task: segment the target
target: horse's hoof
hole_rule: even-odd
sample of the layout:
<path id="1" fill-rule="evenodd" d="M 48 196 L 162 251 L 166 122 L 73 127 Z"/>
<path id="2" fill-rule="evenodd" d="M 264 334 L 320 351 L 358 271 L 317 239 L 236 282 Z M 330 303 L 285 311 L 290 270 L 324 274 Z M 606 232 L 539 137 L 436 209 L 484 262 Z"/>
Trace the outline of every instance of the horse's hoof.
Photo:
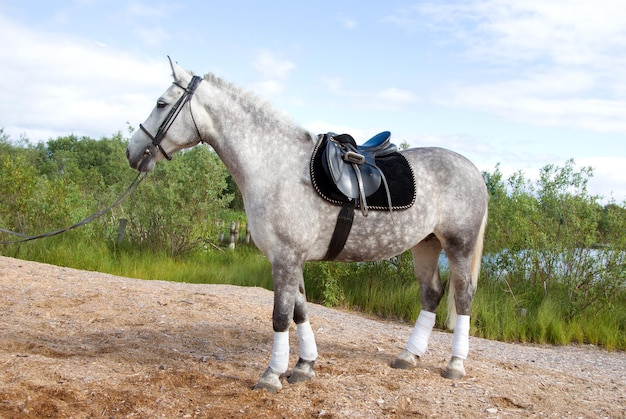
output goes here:
<path id="1" fill-rule="evenodd" d="M 405 348 L 391 364 L 391 367 L 397 369 L 402 369 L 409 370 L 414 369 L 417 365 L 417 361 L 419 358 L 415 355 L 409 352 Z"/>
<path id="2" fill-rule="evenodd" d="M 280 375 L 270 368 L 268 368 L 261 377 L 256 385 L 255 384 L 254 390 L 260 390 L 264 389 L 273 394 L 276 393 L 282 389 L 282 385 L 280 381 Z"/>
<path id="3" fill-rule="evenodd" d="M 314 376 L 315 378 L 315 373 L 313 369 L 315 361 L 307 361 L 300 359 L 292 371 L 292 373 L 288 379 L 288 382 L 291 384 L 302 382 L 310 381 Z"/>
<path id="4" fill-rule="evenodd" d="M 453 380 L 459 380 L 463 378 L 466 374 L 462 359 L 457 357 L 452 357 L 448 364 L 446 369 L 443 371 L 442 376 L 445 378 Z"/>

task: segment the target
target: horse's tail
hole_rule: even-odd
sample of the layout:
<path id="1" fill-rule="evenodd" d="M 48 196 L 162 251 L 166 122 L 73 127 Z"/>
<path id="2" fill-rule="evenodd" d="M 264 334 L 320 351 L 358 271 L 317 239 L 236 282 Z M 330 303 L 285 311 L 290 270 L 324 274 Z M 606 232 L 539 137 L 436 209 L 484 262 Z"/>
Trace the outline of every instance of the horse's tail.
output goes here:
<path id="1" fill-rule="evenodd" d="M 471 265 L 471 283 L 474 293 L 477 288 L 478 278 L 480 273 L 481 263 L 483 252 L 483 244 L 485 231 L 487 223 L 487 210 L 484 215 L 477 238 L 476 245 L 472 256 Z M 448 314 L 446 320 L 446 327 L 453 332 L 456 322 L 457 315 L 455 301 L 455 289 L 449 280 L 448 309 Z"/>

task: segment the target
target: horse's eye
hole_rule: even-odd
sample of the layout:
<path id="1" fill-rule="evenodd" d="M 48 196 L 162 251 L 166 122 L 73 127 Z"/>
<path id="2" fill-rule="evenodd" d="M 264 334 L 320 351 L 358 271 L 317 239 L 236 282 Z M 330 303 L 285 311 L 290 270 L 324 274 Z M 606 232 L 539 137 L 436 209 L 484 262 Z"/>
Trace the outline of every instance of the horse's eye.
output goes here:
<path id="1" fill-rule="evenodd" d="M 157 108 L 161 109 L 162 108 L 166 107 L 167 105 L 168 104 L 164 101 L 163 100 L 159 100 L 158 102 L 157 100 Z"/>

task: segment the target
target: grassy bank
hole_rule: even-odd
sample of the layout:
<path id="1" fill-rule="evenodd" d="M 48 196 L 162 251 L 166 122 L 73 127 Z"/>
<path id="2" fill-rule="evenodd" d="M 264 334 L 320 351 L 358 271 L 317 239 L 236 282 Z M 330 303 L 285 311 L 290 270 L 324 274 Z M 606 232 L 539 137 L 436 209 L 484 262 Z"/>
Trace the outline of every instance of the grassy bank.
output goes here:
<path id="1" fill-rule="evenodd" d="M 272 283 L 270 263 L 259 252 L 251 248 L 243 247 L 234 252 L 226 250 L 200 251 L 173 258 L 166 252 L 143 251 L 125 247 L 117 247 L 98 242 L 86 243 L 82 237 L 74 232 L 70 232 L 65 235 L 4 248 L 0 248 L 0 254 L 7 256 L 85 270 L 94 271 L 141 279 L 194 283 L 221 284 L 229 284 L 241 286 L 257 286 L 271 289 Z"/>
<path id="2" fill-rule="evenodd" d="M 538 286 L 512 290 L 499 281 L 488 281 L 481 278 L 472 311 L 472 335 L 495 340 L 550 344 L 588 343 L 614 350 L 626 350 L 626 296 L 623 290 L 605 305 L 592 307 L 573 317 L 568 310 L 569 301 L 566 289 L 554 289 L 549 296 Z M 101 243 L 86 243 L 85 238 L 74 231 L 62 236 L 34 242 L 0 248 L 3 255 L 69 267 L 149 280 L 153 279 L 193 283 L 229 284 L 243 286 L 257 286 L 272 290 L 271 267 L 269 261 L 252 248 L 241 247 L 235 251 L 220 251 L 213 248 L 172 258 L 165 254 L 115 247 Z M 305 268 L 305 281 L 309 300 L 331 306 L 341 306 L 388 318 L 414 322 L 420 310 L 419 286 L 413 276 L 410 256 L 405 254 L 388 261 L 356 264 L 326 263 L 306 263 Z M 442 329 L 446 313 L 443 303 L 437 314 L 437 326 Z"/>

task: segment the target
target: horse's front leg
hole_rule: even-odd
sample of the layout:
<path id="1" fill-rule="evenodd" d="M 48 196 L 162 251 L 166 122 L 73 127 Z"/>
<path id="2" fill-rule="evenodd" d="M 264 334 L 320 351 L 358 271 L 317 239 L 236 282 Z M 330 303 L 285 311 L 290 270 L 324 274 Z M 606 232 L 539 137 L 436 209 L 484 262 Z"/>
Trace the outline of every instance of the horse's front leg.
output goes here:
<path id="1" fill-rule="evenodd" d="M 289 379 L 290 383 L 308 381 L 315 375 L 313 369 L 314 363 L 317 357 L 317 348 L 313 332 L 308 319 L 308 314 L 302 269 L 302 263 L 288 264 L 281 262 L 272 263 L 274 286 L 274 300 L 273 321 L 274 339 L 270 364 L 256 385 L 254 389 L 265 389 L 273 393 L 282 389 L 280 376 L 288 370 L 290 348 L 289 339 L 289 328 L 293 319 L 296 323 L 300 353 L 299 359 Z"/>

